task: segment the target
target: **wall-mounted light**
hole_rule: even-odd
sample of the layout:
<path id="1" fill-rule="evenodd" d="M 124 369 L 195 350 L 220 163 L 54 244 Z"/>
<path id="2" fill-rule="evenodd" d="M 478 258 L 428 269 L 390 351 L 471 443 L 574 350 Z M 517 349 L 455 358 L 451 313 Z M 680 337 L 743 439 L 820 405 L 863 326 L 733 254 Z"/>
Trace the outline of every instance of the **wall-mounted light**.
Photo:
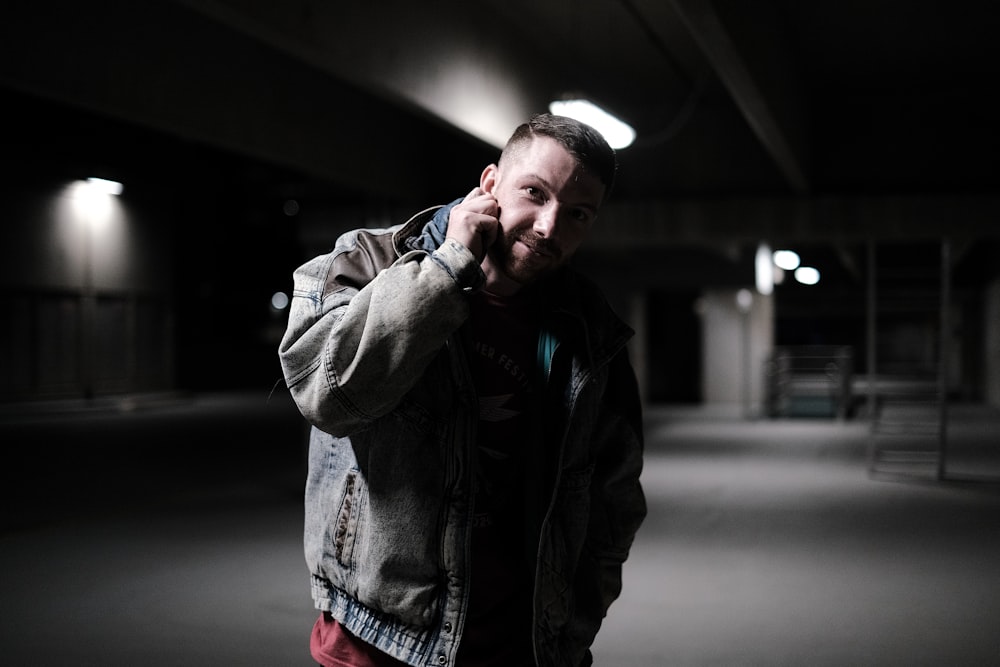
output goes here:
<path id="1" fill-rule="evenodd" d="M 91 177 L 68 183 L 66 191 L 72 201 L 76 219 L 87 226 L 94 233 L 98 236 L 103 235 L 114 216 L 121 211 L 121 203 L 116 197 L 123 192 L 123 185 L 119 182 L 97 177 Z"/>
<path id="2" fill-rule="evenodd" d="M 119 182 L 107 179 L 91 177 L 87 179 L 88 184 L 95 189 L 105 194 L 114 195 L 116 196 L 122 194 L 123 190 L 123 184 Z"/>
<path id="3" fill-rule="evenodd" d="M 633 128 L 613 115 L 593 103 L 583 99 L 568 99 L 551 102 L 549 106 L 551 113 L 576 119 L 591 126 L 601 134 L 612 148 L 617 150 L 629 146 L 635 139 L 636 133 Z"/>

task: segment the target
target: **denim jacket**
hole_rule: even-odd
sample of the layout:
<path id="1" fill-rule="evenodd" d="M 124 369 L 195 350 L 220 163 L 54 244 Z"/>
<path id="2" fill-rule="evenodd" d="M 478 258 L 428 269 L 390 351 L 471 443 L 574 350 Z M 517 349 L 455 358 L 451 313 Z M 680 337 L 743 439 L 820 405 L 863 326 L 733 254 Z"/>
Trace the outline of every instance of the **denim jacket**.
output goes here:
<path id="1" fill-rule="evenodd" d="M 339 238 L 332 253 L 315 258 L 296 270 L 289 322 L 279 352 L 286 384 L 311 429 L 305 500 L 304 548 L 316 607 L 329 612 L 352 633 L 410 665 L 454 665 L 467 611 L 474 452 L 479 411 L 459 331 L 469 315 L 468 293 L 481 287 L 484 277 L 472 253 L 444 236 L 451 205 L 419 213 L 406 223 L 388 229 L 352 231 Z M 542 282 L 544 322 L 539 350 L 546 377 L 543 393 L 544 443 L 530 465 L 532 561 L 535 573 L 533 640 L 538 666 L 576 667 L 590 662 L 589 648 L 608 609 L 621 590 L 621 568 L 647 508 L 639 482 L 642 460 L 641 412 L 635 379 L 624 348 L 632 332 L 616 317 L 595 288 L 570 269 L 562 269 Z"/>

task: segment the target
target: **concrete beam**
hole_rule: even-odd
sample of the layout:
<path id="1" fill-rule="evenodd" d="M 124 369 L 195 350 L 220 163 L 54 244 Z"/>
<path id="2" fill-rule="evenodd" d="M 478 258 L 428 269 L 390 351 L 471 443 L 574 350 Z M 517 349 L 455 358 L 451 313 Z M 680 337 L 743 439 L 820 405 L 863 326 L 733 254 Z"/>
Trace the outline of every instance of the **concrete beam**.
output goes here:
<path id="1" fill-rule="evenodd" d="M 753 198 L 659 200 L 611 202 L 602 210 L 590 241 L 592 247 L 615 249 L 663 246 L 770 242 L 774 244 L 795 242 L 808 243 L 838 243 L 864 241 L 899 241 L 950 238 L 964 248 L 977 239 L 1000 237 L 997 221 L 1000 217 L 1000 195 L 976 196 L 852 196 L 804 198 Z"/>
<path id="2" fill-rule="evenodd" d="M 547 108 L 551 93 L 533 73 L 539 68 L 525 56 L 528 49 L 511 41 L 516 32 L 497 24 L 502 19 L 460 0 L 441 0 L 425 7 L 408 0 L 350 3 L 303 0 L 295 3 L 293 12 L 288 4 L 253 0 L 174 0 L 334 76 L 376 94 L 430 114 L 495 147 L 502 147 L 512 130 L 532 114 Z"/>
<path id="3" fill-rule="evenodd" d="M 373 197 L 419 201 L 453 195 L 479 176 L 478 168 L 470 175 L 467 165 L 483 165 L 496 158 L 495 148 L 427 114 L 402 114 L 395 105 L 341 81 L 322 68 L 305 66 L 298 60 L 240 32 L 232 30 L 174 0 L 86 5 L 59 0 L 39 0 L 10 7 L 0 25 L 0 85 L 95 113 L 316 176 Z M 450 146 L 449 154 L 443 155 L 440 146 Z"/>
<path id="4" fill-rule="evenodd" d="M 789 102 L 797 97 L 798 92 L 788 87 L 787 77 L 774 75 L 761 69 L 765 63 L 782 62 L 781 58 L 753 58 L 754 53 L 740 48 L 720 14 L 710 0 L 670 0 L 674 9 L 700 47 L 751 128 L 775 162 L 793 193 L 806 194 L 810 186 L 801 149 L 796 147 L 794 126 L 801 121 Z M 766 91 L 762 81 L 766 79 L 772 85 L 783 81 L 782 89 Z M 776 48 L 776 43 L 772 40 L 767 42 L 770 48 Z M 755 24 L 751 23 L 746 28 L 752 28 Z"/>

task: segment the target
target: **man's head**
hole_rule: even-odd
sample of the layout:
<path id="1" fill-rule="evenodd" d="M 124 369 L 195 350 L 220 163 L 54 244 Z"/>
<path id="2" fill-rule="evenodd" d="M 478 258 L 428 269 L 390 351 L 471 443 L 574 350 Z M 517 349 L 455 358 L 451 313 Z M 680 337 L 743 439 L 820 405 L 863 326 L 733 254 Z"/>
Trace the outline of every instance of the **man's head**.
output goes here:
<path id="1" fill-rule="evenodd" d="M 595 129 L 571 119 L 547 114 L 534 117 L 516 130 L 505 147 L 497 164 L 488 166 L 482 174 L 480 187 L 495 198 L 499 208 L 499 227 L 496 241 L 489 249 L 483 266 L 492 284 L 504 284 L 509 292 L 534 282 L 563 265 L 576 251 L 590 230 L 599 209 L 613 186 L 616 169 L 616 158 L 613 150 Z"/>
<path id="2" fill-rule="evenodd" d="M 617 160 L 615 152 L 601 134 L 585 123 L 567 117 L 548 114 L 539 114 L 517 128 L 508 140 L 501 154 L 498 164 L 502 167 L 505 160 L 509 160 L 536 137 L 548 137 L 553 139 L 572 155 L 588 173 L 594 174 L 605 187 L 604 200 L 610 195 L 617 173 Z"/>

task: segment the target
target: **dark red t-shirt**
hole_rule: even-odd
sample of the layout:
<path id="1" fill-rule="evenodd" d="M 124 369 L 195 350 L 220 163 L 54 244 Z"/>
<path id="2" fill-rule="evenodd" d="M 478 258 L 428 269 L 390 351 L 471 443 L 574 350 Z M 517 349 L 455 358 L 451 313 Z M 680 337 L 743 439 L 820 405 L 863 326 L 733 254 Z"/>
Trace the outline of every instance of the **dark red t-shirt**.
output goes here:
<path id="1" fill-rule="evenodd" d="M 395 659 L 351 634 L 327 612 L 319 617 L 314 625 L 310 640 L 311 655 L 322 667 L 407 667 L 405 663 Z"/>

